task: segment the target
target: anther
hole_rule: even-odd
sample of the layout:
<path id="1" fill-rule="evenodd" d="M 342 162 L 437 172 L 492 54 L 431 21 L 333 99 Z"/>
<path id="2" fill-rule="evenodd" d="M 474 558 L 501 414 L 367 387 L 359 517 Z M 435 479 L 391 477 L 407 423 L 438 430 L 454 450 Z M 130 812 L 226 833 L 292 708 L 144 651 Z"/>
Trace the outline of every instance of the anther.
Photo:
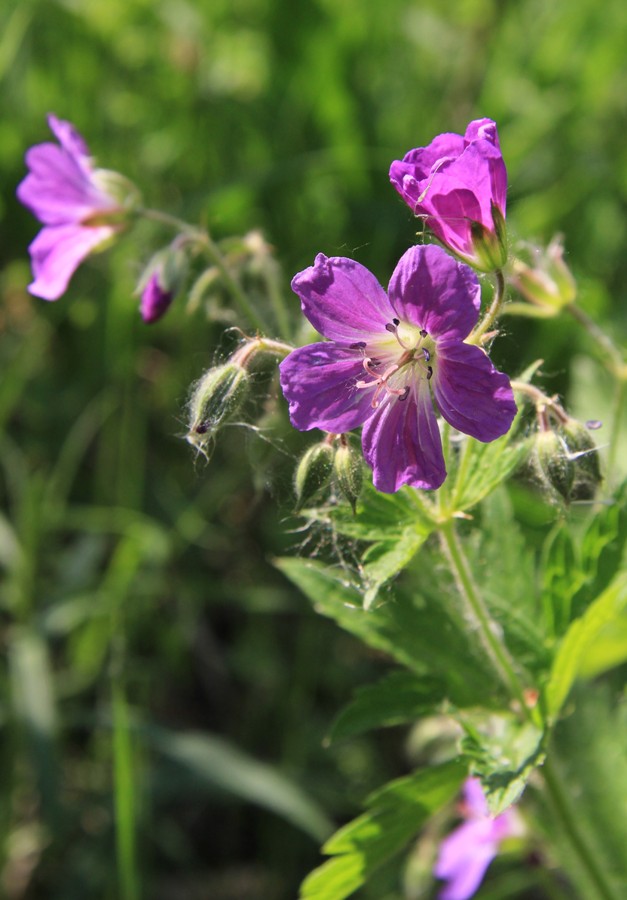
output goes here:
<path id="1" fill-rule="evenodd" d="M 396 331 L 396 325 L 391 323 L 386 323 L 385 327 L 387 331 L 394 334 Z"/>
<path id="2" fill-rule="evenodd" d="M 357 350 L 366 348 L 366 342 L 360 341 L 350 345 L 350 349 L 355 349 Z"/>
<path id="3" fill-rule="evenodd" d="M 394 326 L 398 327 L 400 325 L 400 321 L 399 319 L 395 317 L 392 321 Z"/>
<path id="4" fill-rule="evenodd" d="M 420 335 L 422 338 L 426 338 L 428 336 L 428 332 L 424 329 L 421 329 L 420 331 Z"/>
<path id="5" fill-rule="evenodd" d="M 406 386 L 403 391 L 399 396 L 399 401 L 401 402 L 406 400 L 409 394 L 410 389 L 409 386 Z"/>
<path id="6" fill-rule="evenodd" d="M 431 355 L 430 351 L 426 348 L 422 348 L 423 350 L 424 358 L 426 362 L 430 362 L 431 356 Z"/>
<path id="7" fill-rule="evenodd" d="M 430 364 L 427 367 L 427 380 L 431 379 L 433 375 L 433 368 Z"/>

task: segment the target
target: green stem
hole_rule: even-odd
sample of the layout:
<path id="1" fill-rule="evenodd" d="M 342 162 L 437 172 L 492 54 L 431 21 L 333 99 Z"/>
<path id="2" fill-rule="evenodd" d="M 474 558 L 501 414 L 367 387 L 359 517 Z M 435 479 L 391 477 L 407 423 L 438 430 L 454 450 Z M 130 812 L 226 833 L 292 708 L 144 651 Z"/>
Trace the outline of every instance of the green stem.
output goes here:
<path id="1" fill-rule="evenodd" d="M 501 311 L 505 297 L 505 279 L 502 270 L 498 269 L 494 271 L 495 281 L 495 290 L 491 305 L 486 312 L 482 320 L 472 333 L 467 342 L 481 345 L 483 343 L 482 339 L 486 334 L 498 317 Z"/>
<path id="2" fill-rule="evenodd" d="M 604 365 L 614 376 L 623 381 L 627 380 L 627 368 L 622 354 L 608 335 L 575 303 L 571 303 L 565 308 L 604 351 L 609 359 L 603 358 Z"/>
<path id="3" fill-rule="evenodd" d="M 578 817 L 572 805 L 571 801 L 558 773 L 553 764 L 551 757 L 547 756 L 542 769 L 545 784 L 555 812 L 572 846 L 576 851 L 580 860 L 586 868 L 589 877 L 597 889 L 599 897 L 605 900 L 619 900 L 607 878 L 603 867 L 598 862 L 586 841 L 578 826 Z"/>
<path id="4" fill-rule="evenodd" d="M 454 576 L 464 608 L 465 617 L 472 630 L 479 634 L 484 648 L 500 681 L 507 687 L 512 696 L 518 700 L 522 712 L 530 718 L 534 717 L 526 701 L 523 689 L 510 654 L 498 636 L 499 627 L 494 623 L 476 586 L 467 560 L 457 534 L 454 520 L 449 520 L 441 525 L 439 532 L 442 546 Z"/>
<path id="5" fill-rule="evenodd" d="M 222 253 L 207 231 L 190 225 L 182 220 L 158 210 L 143 209 L 138 213 L 146 218 L 171 227 L 190 237 L 195 243 L 199 245 L 213 265 L 218 269 L 226 286 L 229 290 L 240 311 L 259 332 L 267 332 L 271 330 L 268 325 L 248 298 L 235 275 L 231 271 Z"/>
<path id="6" fill-rule="evenodd" d="M 609 443 L 606 476 L 609 482 L 610 476 L 615 464 L 621 424 L 625 403 L 626 381 L 623 379 L 616 381 L 611 431 Z"/>

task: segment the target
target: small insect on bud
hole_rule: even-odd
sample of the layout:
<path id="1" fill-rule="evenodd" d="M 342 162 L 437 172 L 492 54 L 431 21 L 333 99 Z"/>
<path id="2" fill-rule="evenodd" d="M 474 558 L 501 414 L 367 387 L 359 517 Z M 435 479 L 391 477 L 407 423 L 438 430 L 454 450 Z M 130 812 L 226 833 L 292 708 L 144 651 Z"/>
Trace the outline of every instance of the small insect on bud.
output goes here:
<path id="1" fill-rule="evenodd" d="M 563 438 L 553 431 L 539 431 L 535 438 L 535 444 L 531 459 L 534 470 L 542 485 L 553 495 L 557 494 L 566 502 L 570 501 L 571 491 L 574 481 L 575 471 L 568 448 Z"/>
<path id="2" fill-rule="evenodd" d="M 593 500 L 597 488 L 602 480 L 598 451 L 594 441 L 587 427 L 576 420 L 570 418 L 559 429 L 561 435 L 567 446 L 574 469 L 573 485 L 570 494 L 570 500 Z"/>
<path id="3" fill-rule="evenodd" d="M 310 502 L 315 496 L 320 491 L 329 483 L 333 469 L 333 464 L 335 449 L 330 443 L 324 441 L 309 448 L 300 460 L 295 473 L 294 484 L 296 496 L 296 510 L 298 511 Z"/>
<path id="4" fill-rule="evenodd" d="M 336 451 L 333 466 L 334 473 L 340 492 L 350 504 L 354 514 L 356 511 L 356 504 L 361 492 L 363 480 L 363 469 L 361 457 L 347 442 L 342 442 Z"/>
<path id="5" fill-rule="evenodd" d="M 227 420 L 232 417 L 240 410 L 248 395 L 250 383 L 249 371 L 237 362 L 230 360 L 226 363 L 208 370 L 196 384 L 189 403 L 189 431 L 187 435 L 187 441 L 201 450 Z"/>

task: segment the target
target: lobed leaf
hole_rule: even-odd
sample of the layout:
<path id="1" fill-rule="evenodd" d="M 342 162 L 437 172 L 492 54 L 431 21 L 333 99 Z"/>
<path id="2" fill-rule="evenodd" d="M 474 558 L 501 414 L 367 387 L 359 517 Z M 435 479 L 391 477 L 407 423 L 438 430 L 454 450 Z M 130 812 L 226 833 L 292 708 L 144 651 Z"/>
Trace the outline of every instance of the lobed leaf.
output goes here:
<path id="1" fill-rule="evenodd" d="M 452 761 L 392 782 L 369 797 L 367 801 L 368 811 L 338 831 L 323 847 L 323 852 L 336 857 L 312 872 L 301 886 L 300 900 L 343 900 L 360 888 L 377 869 L 391 857 L 402 850 L 431 816 L 455 796 L 467 772 L 466 766 L 461 761 Z"/>

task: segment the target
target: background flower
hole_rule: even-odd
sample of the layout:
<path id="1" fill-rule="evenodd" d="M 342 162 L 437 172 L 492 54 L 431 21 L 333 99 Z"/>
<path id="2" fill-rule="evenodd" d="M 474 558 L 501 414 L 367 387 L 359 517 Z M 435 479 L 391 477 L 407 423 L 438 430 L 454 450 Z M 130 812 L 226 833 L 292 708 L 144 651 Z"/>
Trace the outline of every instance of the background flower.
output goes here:
<path id="1" fill-rule="evenodd" d="M 17 188 L 18 199 L 32 211 L 45 226 L 29 247 L 34 277 L 29 289 L 32 294 L 47 300 L 56 300 L 63 294 L 73 273 L 85 257 L 109 240 L 123 227 L 124 210 L 119 200 L 100 185 L 107 173 L 94 168 L 86 143 L 71 124 L 49 114 L 48 123 L 59 144 L 47 143 L 34 146 L 26 153 L 26 162 L 30 172 Z"/>

